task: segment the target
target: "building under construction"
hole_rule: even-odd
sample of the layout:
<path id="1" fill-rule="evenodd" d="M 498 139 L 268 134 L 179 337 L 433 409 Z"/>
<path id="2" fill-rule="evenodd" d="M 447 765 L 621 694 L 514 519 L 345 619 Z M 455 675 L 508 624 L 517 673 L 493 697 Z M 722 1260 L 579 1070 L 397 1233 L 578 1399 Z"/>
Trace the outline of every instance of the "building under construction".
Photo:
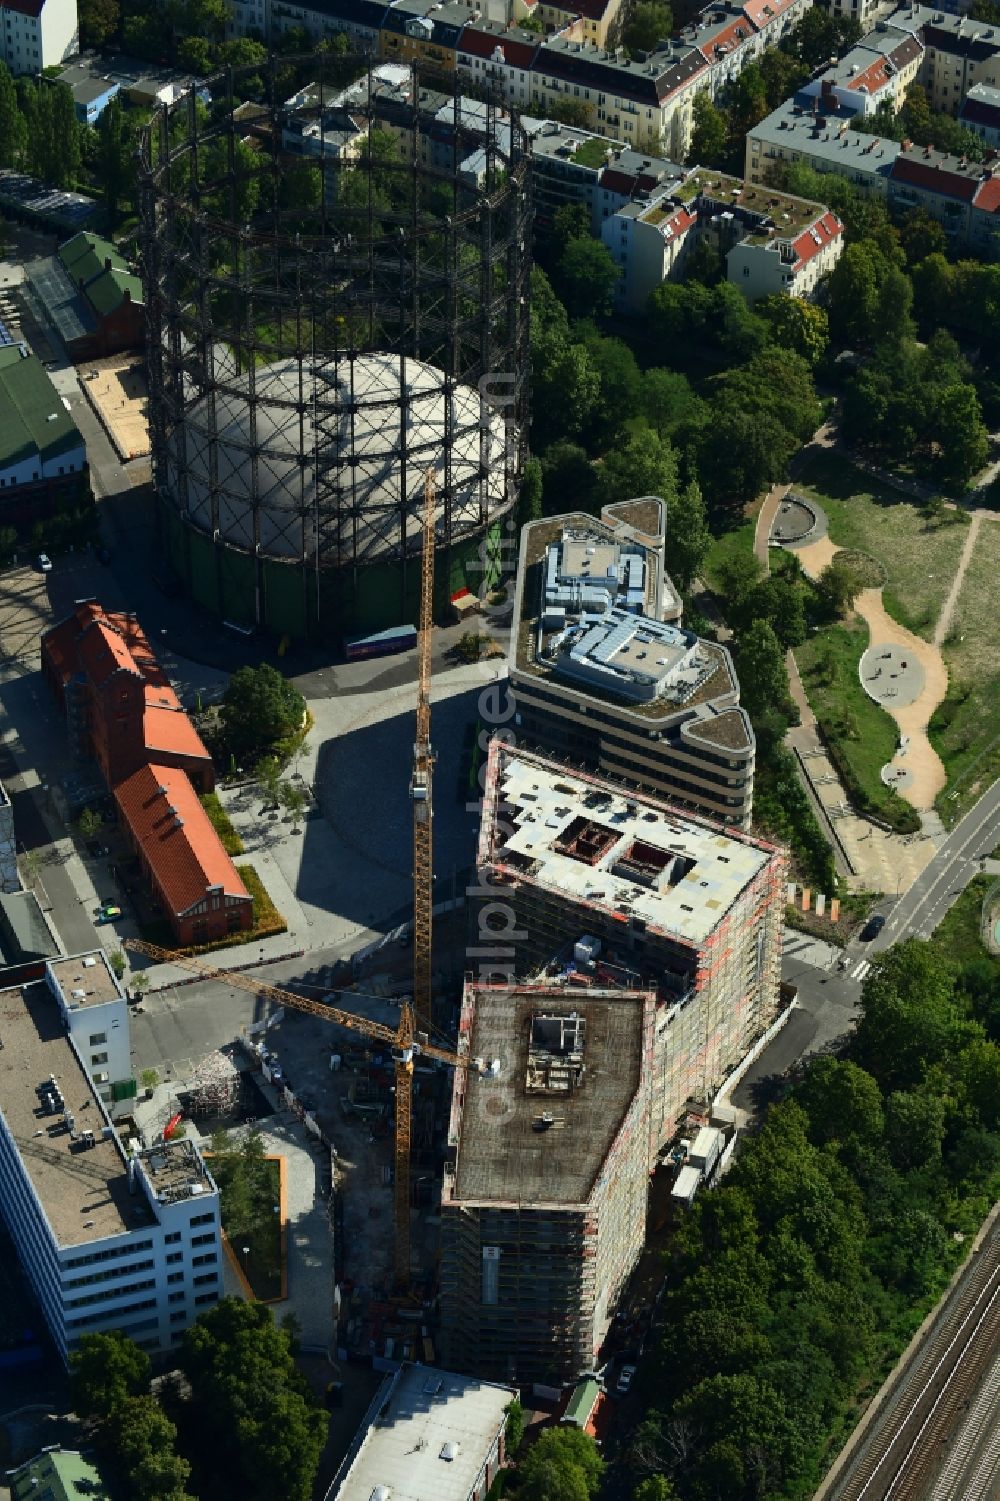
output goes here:
<path id="1" fill-rule="evenodd" d="M 477 986 L 469 982 L 464 992 L 458 1050 L 470 1058 L 470 1068 L 456 1070 L 442 1202 L 441 1289 L 443 1359 L 450 1368 L 515 1382 L 566 1381 L 593 1365 L 622 1287 L 643 1247 L 646 1212 L 654 1006 L 653 993 L 590 989 L 576 995 L 562 986 Z"/>
<path id="2" fill-rule="evenodd" d="M 662 800 L 495 741 L 490 745 L 478 858 L 482 978 L 529 977 L 546 968 L 578 984 L 616 982 L 656 987 L 651 1113 L 656 1144 L 668 1141 L 685 1109 L 703 1107 L 777 1013 L 786 857 L 783 852 L 759 839 L 681 812 Z"/>

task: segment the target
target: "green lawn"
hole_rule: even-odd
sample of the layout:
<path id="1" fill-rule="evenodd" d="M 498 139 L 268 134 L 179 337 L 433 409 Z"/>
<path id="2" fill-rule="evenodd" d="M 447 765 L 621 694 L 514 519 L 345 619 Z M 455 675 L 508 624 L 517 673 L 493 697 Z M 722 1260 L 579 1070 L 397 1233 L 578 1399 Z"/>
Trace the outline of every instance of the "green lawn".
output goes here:
<path id="1" fill-rule="evenodd" d="M 720 589 L 719 570 L 723 565 L 734 559 L 748 559 L 752 557 L 755 526 L 755 521 L 745 523 L 714 538 L 701 570 L 701 575 L 714 591 Z"/>
<path id="2" fill-rule="evenodd" d="M 995 876 L 983 875 L 974 878 L 947 914 L 933 935 L 932 942 L 950 962 L 959 968 L 976 961 L 990 961 L 1000 976 L 1000 958 L 990 955 L 981 940 L 982 907 L 985 896 L 995 883 Z"/>
<path id="3" fill-rule="evenodd" d="M 857 811 L 876 815 L 904 833 L 920 827 L 916 812 L 892 790 L 883 785 L 880 776 L 881 767 L 893 757 L 898 741 L 898 729 L 891 717 L 868 697 L 861 685 L 857 665 L 868 643 L 868 627 L 861 621 L 835 625 L 809 638 L 795 653 L 800 674 L 829 751 Z"/>
<path id="4" fill-rule="evenodd" d="M 215 831 L 219 836 L 225 850 L 230 856 L 242 854 L 245 847 L 216 793 L 202 793 L 199 799 Z"/>
<path id="5" fill-rule="evenodd" d="M 815 499 L 826 511 L 831 539 L 836 545 L 869 553 L 880 561 L 888 574 L 883 596 L 886 609 L 899 623 L 929 640 L 956 570 L 966 533 L 965 525 L 952 521 L 928 526 L 918 506 L 893 489 L 878 482 L 835 453 L 823 453 L 810 460 L 793 484 L 793 489 Z"/>
<path id="6" fill-rule="evenodd" d="M 997 625 L 997 571 L 1000 560 L 1000 523 L 983 522 L 963 583 L 943 652 L 949 675 L 949 694 L 931 721 L 931 740 L 948 770 L 948 785 L 938 800 L 938 809 L 946 824 L 953 825 L 1000 773 L 1000 632 Z"/>

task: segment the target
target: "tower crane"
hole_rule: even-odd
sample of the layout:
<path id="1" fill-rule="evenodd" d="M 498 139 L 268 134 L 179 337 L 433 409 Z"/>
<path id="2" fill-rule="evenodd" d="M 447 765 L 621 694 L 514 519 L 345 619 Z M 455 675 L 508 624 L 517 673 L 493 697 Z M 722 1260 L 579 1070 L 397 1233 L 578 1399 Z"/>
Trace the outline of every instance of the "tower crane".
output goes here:
<path id="1" fill-rule="evenodd" d="M 415 1058 L 422 1055 L 463 1069 L 468 1067 L 468 1058 L 433 1045 L 417 1034 L 414 1007 L 406 1000 L 401 1004 L 398 1028 L 392 1027 L 299 995 L 243 973 L 221 969 L 190 956 L 168 950 L 142 940 L 130 938 L 122 941 L 127 950 L 169 963 L 264 998 L 283 1006 L 343 1026 L 390 1047 L 395 1065 L 395 1245 L 394 1256 L 396 1280 L 401 1288 L 408 1288 L 410 1277 L 410 1164 L 412 1108 L 412 1080 Z"/>
<path id="2" fill-rule="evenodd" d="M 421 580 L 418 648 L 418 693 L 410 791 L 413 814 L 413 879 L 414 919 L 413 942 L 413 1005 L 420 1025 L 429 1027 L 433 1021 L 432 980 L 433 814 L 432 784 L 434 759 L 430 741 L 430 701 L 435 529 L 435 486 L 433 468 L 425 472 L 421 562 Z"/>

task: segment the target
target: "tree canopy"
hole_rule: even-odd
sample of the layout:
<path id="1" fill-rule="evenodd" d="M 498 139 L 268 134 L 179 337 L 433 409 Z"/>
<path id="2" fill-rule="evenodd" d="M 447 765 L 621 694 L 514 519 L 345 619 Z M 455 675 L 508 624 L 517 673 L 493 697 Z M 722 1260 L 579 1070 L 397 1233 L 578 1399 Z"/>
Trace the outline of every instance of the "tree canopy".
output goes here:
<path id="1" fill-rule="evenodd" d="M 256 668 L 248 666 L 238 669 L 231 678 L 224 695 L 220 716 L 226 744 L 237 757 L 264 752 L 302 728 L 305 712 L 305 700 L 299 691 L 273 667 L 265 663 Z"/>

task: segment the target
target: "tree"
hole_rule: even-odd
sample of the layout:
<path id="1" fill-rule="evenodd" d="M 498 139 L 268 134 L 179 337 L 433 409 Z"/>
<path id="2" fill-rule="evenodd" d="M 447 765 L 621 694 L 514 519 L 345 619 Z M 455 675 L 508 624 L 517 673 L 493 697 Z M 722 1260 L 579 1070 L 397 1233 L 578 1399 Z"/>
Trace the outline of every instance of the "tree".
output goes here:
<path id="1" fill-rule="evenodd" d="M 885 1125 L 886 1142 L 894 1167 L 904 1172 L 925 1167 L 940 1158 L 945 1129 L 946 1116 L 944 1100 L 929 1091 L 895 1091 L 886 1101 Z"/>
<path id="2" fill-rule="evenodd" d="M 108 961 L 114 975 L 117 980 L 121 981 L 126 971 L 127 963 L 125 955 L 123 950 L 119 948 L 111 952 L 108 956 Z"/>
<path id="3" fill-rule="evenodd" d="M 591 121 L 591 112 L 584 100 L 568 97 L 551 102 L 547 107 L 546 112 L 549 118 L 568 125 L 586 129 L 590 127 Z"/>
<path id="4" fill-rule="evenodd" d="M 117 34 L 121 21 L 121 12 L 118 0 L 80 0 L 78 11 L 81 48 L 104 47 Z"/>
<path id="5" fill-rule="evenodd" d="M 633 1492 L 633 1501 L 678 1501 L 677 1493 L 671 1483 L 665 1476 L 657 1474 L 640 1481 Z"/>
<path id="6" fill-rule="evenodd" d="M 524 1411 L 520 1400 L 515 1396 L 506 1409 L 505 1438 L 505 1448 L 508 1456 L 515 1454 L 520 1447 L 523 1438 L 525 1423 Z"/>
<path id="7" fill-rule="evenodd" d="M 924 209 L 916 209 L 906 215 L 900 227 L 900 240 L 906 255 L 908 265 L 915 266 L 933 254 L 945 255 L 948 245 L 948 239 L 943 226 Z"/>
<path id="8" fill-rule="evenodd" d="M 874 1145 L 881 1137 L 884 1124 L 882 1097 L 876 1080 L 852 1061 L 826 1057 L 812 1059 L 802 1085 L 797 1094 L 797 1099 L 809 1118 L 810 1136 L 815 1145 L 855 1140 L 865 1145 Z"/>
<path id="9" fill-rule="evenodd" d="M 808 67 L 779 46 L 768 48 L 759 59 L 758 66 L 766 88 L 768 105 L 772 109 L 777 108 L 784 100 L 794 96 L 807 80 L 809 71 Z"/>
<path id="10" fill-rule="evenodd" d="M 767 323 L 773 342 L 793 351 L 804 359 L 810 368 L 815 368 L 825 353 L 830 339 L 829 320 L 824 308 L 803 299 L 774 293 L 758 301 L 753 311 Z"/>
<path id="11" fill-rule="evenodd" d="M 708 527 L 704 502 L 697 481 L 692 479 L 687 485 L 677 491 L 672 504 L 668 506 L 666 552 L 669 573 L 683 593 L 688 592 L 707 554 L 712 538 Z"/>
<path id="12" fill-rule="evenodd" d="M 689 165 L 720 166 L 725 159 L 727 144 L 727 125 L 725 116 L 714 104 L 707 91 L 703 90 L 696 94 L 692 107 L 692 130 L 688 159 Z"/>
<path id="13" fill-rule="evenodd" d="M 769 109 L 767 87 L 759 66 L 755 63 L 749 63 L 729 87 L 729 126 L 731 137 L 740 141 L 765 117 Z"/>
<path id="14" fill-rule="evenodd" d="M 966 483 L 986 464 L 989 454 L 989 435 L 983 421 L 978 399 L 974 387 L 967 384 L 956 384 L 943 391 L 936 404 L 936 419 L 935 426 L 940 447 L 940 468 L 946 477 L 960 484 Z"/>
<path id="15" fill-rule="evenodd" d="M 543 475 L 541 463 L 537 458 L 531 457 L 526 462 L 519 493 L 517 508 L 517 523 L 519 528 L 530 522 L 540 519 L 542 515 Z"/>
<path id="16" fill-rule="evenodd" d="M 847 244 L 829 279 L 829 315 L 831 331 L 838 340 L 867 346 L 871 341 L 872 330 L 876 324 L 879 310 L 879 292 L 888 270 L 884 256 L 870 241 Z"/>
<path id="17" fill-rule="evenodd" d="M 622 443 L 605 456 L 599 472 L 599 482 L 603 504 L 609 504 L 644 495 L 657 495 L 667 502 L 668 513 L 677 491 L 677 472 L 676 457 L 670 444 L 648 428 L 628 435 Z"/>
<path id="18" fill-rule="evenodd" d="M 117 96 L 105 107 L 98 126 L 99 150 L 99 168 L 105 191 L 105 199 L 109 220 L 112 227 L 117 224 L 121 202 L 133 193 L 135 185 L 135 172 L 133 160 L 133 145 L 124 111 Z"/>
<path id="19" fill-rule="evenodd" d="M 613 297 L 619 281 L 619 270 L 609 250 L 603 243 L 588 236 L 570 240 L 566 245 L 558 263 L 557 281 L 569 312 L 574 316 L 586 318 L 607 315 L 611 310 Z"/>
<path id="20" fill-rule="evenodd" d="M 202 36 L 194 35 L 180 38 L 177 45 L 177 61 L 181 67 L 194 73 L 203 76 L 213 71 L 215 64 L 213 44 Z"/>
<path id="21" fill-rule="evenodd" d="M 639 0 L 632 9 L 623 32 L 623 44 L 632 51 L 652 52 L 659 42 L 670 38 L 673 27 L 673 19 L 669 5 L 660 0 Z"/>
<path id="22" fill-rule="evenodd" d="M 860 1015 L 852 1045 L 853 1057 L 877 1079 L 884 1090 L 908 1089 L 922 1082 L 926 1069 L 945 1057 L 964 1031 L 953 998 L 953 979 L 945 960 L 937 949 L 915 938 L 889 948 L 866 978 L 862 987 Z"/>
<path id="23" fill-rule="evenodd" d="M 604 1463 L 593 1439 L 582 1431 L 570 1428 L 545 1429 L 521 1463 L 521 1482 L 517 1493 L 527 1501 L 587 1501 L 598 1493 L 604 1471 Z"/>
<path id="24" fill-rule="evenodd" d="M 790 698 L 783 651 L 771 625 L 766 620 L 755 620 L 744 634 L 738 647 L 738 670 L 741 692 L 741 701 L 753 720 L 774 711 L 784 713 L 790 710 Z"/>
<path id="25" fill-rule="evenodd" d="M 191 1385 L 191 1429 L 205 1482 L 203 1493 L 231 1494 L 236 1490 L 249 1501 L 266 1501 L 278 1495 L 286 1501 L 309 1501 L 327 1433 L 327 1419 L 293 1362 L 290 1334 L 276 1325 L 267 1306 L 226 1298 L 210 1309 L 183 1336 L 179 1364 Z"/>
<path id="26" fill-rule="evenodd" d="M 835 558 L 822 571 L 814 586 L 825 614 L 832 619 L 841 618 L 850 611 L 861 588 L 860 580 L 856 571 Z"/>
<path id="27" fill-rule="evenodd" d="M 0 60 L 0 166 L 13 167 L 19 162 L 27 144 L 27 123 L 19 108 L 17 92 L 7 64 Z"/>
<path id="28" fill-rule="evenodd" d="M 599 397 L 600 379 L 583 346 L 557 335 L 534 338 L 532 349 L 533 389 L 533 438 L 543 447 L 557 439 L 575 437 L 583 428 Z"/>
<path id="29" fill-rule="evenodd" d="M 306 797 L 302 790 L 292 782 L 283 782 L 280 787 L 280 797 L 282 805 L 289 814 L 292 822 L 292 833 L 297 832 L 306 803 Z"/>
<path id="30" fill-rule="evenodd" d="M 221 723 L 228 747 L 239 757 L 273 747 L 277 742 L 292 735 L 302 727 L 305 715 L 305 701 L 301 693 L 274 668 L 266 663 L 256 668 L 248 666 L 237 669 L 227 686 L 220 711 Z"/>
<path id="31" fill-rule="evenodd" d="M 641 407 L 647 423 L 668 438 L 681 427 L 692 424 L 701 425 L 707 414 L 707 405 L 695 392 L 689 380 L 681 372 L 655 367 L 643 373 L 640 391 Z"/>
<path id="32" fill-rule="evenodd" d="M 126 1397 L 113 1411 L 115 1459 L 116 1466 L 128 1479 L 128 1495 L 136 1501 L 186 1501 L 185 1486 L 192 1467 L 175 1452 L 177 1429 L 151 1395 Z"/>
<path id="33" fill-rule="evenodd" d="M 589 462 L 583 448 L 576 444 L 563 440 L 554 443 L 547 449 L 541 461 L 543 477 L 543 515 L 557 515 L 566 511 L 568 497 L 572 497 L 574 509 L 596 512 L 595 495 L 597 480 L 595 469 Z"/>
<path id="34" fill-rule="evenodd" d="M 81 131 L 75 115 L 75 106 L 71 90 L 66 84 L 50 82 L 39 90 L 39 100 L 42 116 L 46 118 L 46 139 L 48 156 L 44 177 L 55 186 L 66 187 L 75 182 L 79 174 L 81 162 Z"/>
<path id="35" fill-rule="evenodd" d="M 589 328 L 583 331 L 581 342 L 586 351 L 589 363 L 599 379 L 599 396 L 587 431 L 592 442 L 599 449 L 607 445 L 619 430 L 634 416 L 641 406 L 642 376 L 632 351 L 621 339 L 604 337 Z"/>
<path id="36" fill-rule="evenodd" d="M 102 820 L 100 816 L 87 806 L 81 812 L 78 822 L 78 826 L 81 837 L 86 840 L 93 839 L 102 828 Z"/>
<path id="37" fill-rule="evenodd" d="M 140 1396 L 148 1390 L 151 1368 L 149 1357 L 121 1331 L 82 1334 L 71 1353 L 69 1359 L 73 1407 L 81 1418 L 102 1422 L 128 1398 Z"/>

